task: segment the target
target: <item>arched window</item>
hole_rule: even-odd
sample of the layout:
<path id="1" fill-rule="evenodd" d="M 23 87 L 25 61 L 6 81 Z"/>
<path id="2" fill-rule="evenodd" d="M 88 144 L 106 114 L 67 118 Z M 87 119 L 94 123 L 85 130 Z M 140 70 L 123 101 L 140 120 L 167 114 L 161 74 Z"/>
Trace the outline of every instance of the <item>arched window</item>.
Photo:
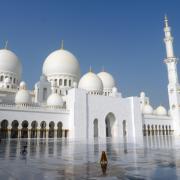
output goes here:
<path id="1" fill-rule="evenodd" d="M 62 79 L 59 79 L 59 85 L 62 86 Z"/>
<path id="2" fill-rule="evenodd" d="M 3 81 L 4 80 L 4 76 L 1 76 L 0 79 L 0 81 Z"/>
<path id="3" fill-rule="evenodd" d="M 69 86 L 71 86 L 71 80 L 69 80 Z"/>
<path id="4" fill-rule="evenodd" d="M 64 82 L 64 86 L 67 86 L 67 79 L 65 79 Z"/>
<path id="5" fill-rule="evenodd" d="M 15 85 L 16 80 L 14 77 L 13 82 Z"/>

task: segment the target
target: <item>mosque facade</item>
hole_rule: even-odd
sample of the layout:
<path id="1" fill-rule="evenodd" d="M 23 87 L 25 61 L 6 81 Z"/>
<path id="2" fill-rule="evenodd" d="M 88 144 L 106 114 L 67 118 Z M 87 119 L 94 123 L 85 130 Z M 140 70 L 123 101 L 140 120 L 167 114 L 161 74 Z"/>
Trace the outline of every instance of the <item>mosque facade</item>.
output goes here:
<path id="1" fill-rule="evenodd" d="M 151 135 L 164 135 L 171 134 L 180 135 L 180 87 L 177 72 L 177 59 L 174 54 L 173 47 L 173 38 L 171 34 L 171 28 L 169 27 L 167 17 L 165 17 L 165 25 L 164 30 L 165 36 L 164 40 L 166 49 L 166 58 L 164 61 L 167 66 L 168 78 L 169 82 L 168 86 L 169 106 L 168 112 L 162 105 L 154 109 L 150 104 L 149 98 L 142 91 L 138 97 L 123 97 L 116 86 L 115 80 L 111 74 L 105 71 L 96 74 L 91 70 L 87 73 L 81 76 L 79 62 L 73 54 L 63 48 L 56 50 L 47 57 L 44 62 L 40 79 L 35 85 L 33 90 L 29 90 L 25 82 L 21 81 L 22 67 L 18 58 L 15 53 L 5 48 L 0 50 L 0 138 L 69 138 L 88 139 L 96 137 L 103 138 L 107 137 L 120 138 L 124 137 L 137 141 L 144 136 Z"/>

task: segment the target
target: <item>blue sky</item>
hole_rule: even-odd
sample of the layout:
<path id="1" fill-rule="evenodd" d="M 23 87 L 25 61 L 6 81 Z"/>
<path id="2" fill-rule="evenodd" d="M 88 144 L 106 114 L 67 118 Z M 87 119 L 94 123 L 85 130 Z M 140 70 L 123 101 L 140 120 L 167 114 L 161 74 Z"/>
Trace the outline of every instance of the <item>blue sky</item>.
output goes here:
<path id="1" fill-rule="evenodd" d="M 143 90 L 151 99 L 151 103 L 155 106 L 162 104 L 168 105 L 167 88 L 167 71 L 163 60 L 165 56 L 165 50 L 163 40 L 164 35 L 163 30 L 163 22 L 164 14 L 167 13 L 170 25 L 172 26 L 176 56 L 180 56 L 180 27 L 179 23 L 180 15 L 179 9 L 180 5 L 180 0 L 85 0 L 28 0 L 7 0 L 5 1 L 1 0 L 0 13 L 0 46 L 4 47 L 5 41 L 9 40 L 8 48 L 15 52 L 22 62 L 23 68 L 23 78 L 28 84 L 31 89 L 36 81 L 37 82 L 42 71 L 43 62 L 50 53 L 60 47 L 61 40 L 63 39 L 65 48 L 70 51 L 76 56 L 80 63 L 82 74 L 88 71 L 90 64 L 94 71 L 98 73 L 104 65 L 106 71 L 110 72 L 114 77 L 123 96 L 137 96 Z M 180 69 L 178 65 L 179 73 Z"/>

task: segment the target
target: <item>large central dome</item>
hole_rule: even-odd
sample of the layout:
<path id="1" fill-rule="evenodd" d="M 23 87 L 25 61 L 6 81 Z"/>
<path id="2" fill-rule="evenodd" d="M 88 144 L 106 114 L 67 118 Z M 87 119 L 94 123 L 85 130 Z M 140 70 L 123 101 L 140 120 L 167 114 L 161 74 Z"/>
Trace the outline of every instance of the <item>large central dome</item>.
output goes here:
<path id="1" fill-rule="evenodd" d="M 6 49 L 1 49 L 0 52 L 0 72 L 8 73 L 12 73 L 16 75 L 18 79 L 21 79 L 21 75 L 22 69 L 20 61 L 19 61 L 17 56 L 11 51 Z"/>
<path id="2" fill-rule="evenodd" d="M 73 54 L 68 51 L 63 49 L 59 49 L 51 53 L 46 59 L 43 65 L 43 74 L 47 76 L 56 75 L 68 75 L 76 77 L 78 80 L 80 77 L 80 67 L 78 62 L 76 58 Z"/>

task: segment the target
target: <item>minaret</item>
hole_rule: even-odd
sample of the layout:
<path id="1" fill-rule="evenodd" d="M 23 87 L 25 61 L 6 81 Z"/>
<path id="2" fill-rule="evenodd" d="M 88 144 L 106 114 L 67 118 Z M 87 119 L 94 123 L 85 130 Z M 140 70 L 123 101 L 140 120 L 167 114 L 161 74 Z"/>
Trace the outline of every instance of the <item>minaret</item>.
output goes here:
<path id="1" fill-rule="evenodd" d="M 169 104 L 171 115 L 173 122 L 173 126 L 174 132 L 176 135 L 180 135 L 180 88 L 177 71 L 177 59 L 174 54 L 173 43 L 173 38 L 171 34 L 171 29 L 168 24 L 168 20 L 166 15 L 164 21 L 165 25 L 164 30 L 165 36 L 164 41 L 166 48 L 166 59 L 163 61 L 165 62 L 167 66 L 168 76 L 168 82 L 169 80 L 168 86 Z"/>

